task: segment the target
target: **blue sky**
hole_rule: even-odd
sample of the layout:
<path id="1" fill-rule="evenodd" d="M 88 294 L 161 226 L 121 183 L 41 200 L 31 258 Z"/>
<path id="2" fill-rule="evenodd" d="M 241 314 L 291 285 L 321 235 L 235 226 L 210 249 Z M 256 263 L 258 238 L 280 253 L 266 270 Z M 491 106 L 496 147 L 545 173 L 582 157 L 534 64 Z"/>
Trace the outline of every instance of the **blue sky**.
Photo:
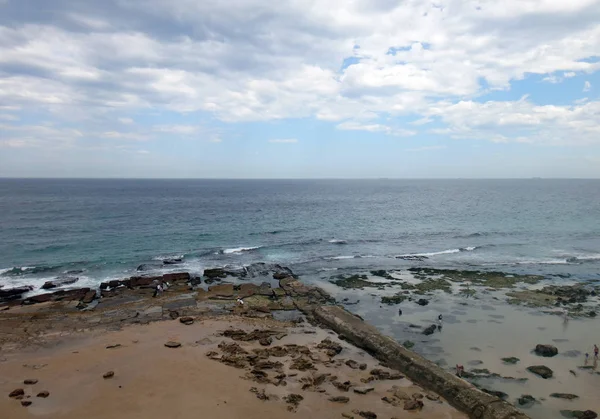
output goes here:
<path id="1" fill-rule="evenodd" d="M 261 0 L 202 1 L 182 0 L 109 0 L 102 2 L 47 0 L 42 4 L 33 0 L 0 0 L 0 177 L 196 177 L 225 178 L 392 177 L 408 178 L 469 177 L 600 177 L 600 2 L 593 0 L 507 0 L 503 2 L 476 0 L 409 1 L 363 0 L 331 2 L 304 0 L 269 2 Z"/>

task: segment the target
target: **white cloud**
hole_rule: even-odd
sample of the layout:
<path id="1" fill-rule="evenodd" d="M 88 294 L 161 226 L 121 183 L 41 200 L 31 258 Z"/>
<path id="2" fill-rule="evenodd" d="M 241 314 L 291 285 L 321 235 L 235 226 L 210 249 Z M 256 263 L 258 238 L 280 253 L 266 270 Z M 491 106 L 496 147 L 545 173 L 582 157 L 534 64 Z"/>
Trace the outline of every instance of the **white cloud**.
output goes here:
<path id="1" fill-rule="evenodd" d="M 111 112 L 121 115 L 136 111 L 206 112 L 222 122 L 259 121 L 312 117 L 336 123 L 340 130 L 358 130 L 398 136 L 414 135 L 413 131 L 373 122 L 406 115 L 418 117 L 414 125 L 427 124 L 432 116 L 448 125 L 435 130 L 457 136 L 474 136 L 496 141 L 527 141 L 544 142 L 542 132 L 548 132 L 538 121 L 554 107 L 516 106 L 514 101 L 492 105 L 503 112 L 503 120 L 495 121 L 488 116 L 488 104 L 476 104 L 477 97 L 490 91 L 509 88 L 511 82 L 534 74 L 553 84 L 579 74 L 590 74 L 600 69 L 600 63 L 585 59 L 595 56 L 600 49 L 600 1 L 510 0 L 499 2 L 472 0 L 413 1 L 401 3 L 384 0 L 366 0 L 327 2 L 323 0 L 284 0 L 276 3 L 259 0 L 204 1 L 180 0 L 107 0 L 103 2 L 83 2 L 76 7 L 65 7 L 71 3 L 48 0 L 53 8 L 53 15 L 40 15 L 33 4 L 2 10 L 10 25 L 0 26 L 0 104 L 51 112 L 58 119 L 81 114 L 83 118 Z M 565 109 L 562 115 L 571 115 L 571 124 L 561 120 L 549 124 L 561 127 L 560 133 L 589 132 L 598 120 L 597 115 Z M 191 125 L 165 125 L 147 129 L 154 133 L 187 135 L 210 141 L 222 137 L 207 134 Z M 144 139 L 151 133 L 119 133 L 118 128 L 108 126 L 97 130 L 106 138 Z M 466 103 L 475 103 L 463 124 L 456 122 L 458 110 Z M 492 133 L 494 127 L 513 127 L 516 120 L 521 133 Z M 353 64 L 341 69 L 342 62 L 351 57 Z M 119 122 L 128 126 L 130 118 L 120 117 Z M 475 121 L 487 120 L 485 127 Z"/>
<path id="2" fill-rule="evenodd" d="M 583 92 L 586 92 L 590 91 L 592 86 L 590 82 L 589 81 L 585 81 L 584 85 Z"/>
<path id="3" fill-rule="evenodd" d="M 428 112 L 431 117 L 437 117 L 446 124 L 447 128 L 430 130 L 436 134 L 449 135 L 454 138 L 480 139 L 496 142 L 524 142 L 553 145 L 573 145 L 598 144 L 600 140 L 600 126 L 597 122 L 600 118 L 600 102 L 586 102 L 571 106 L 535 105 L 525 97 L 518 101 L 491 101 L 483 103 L 472 101 L 461 101 L 457 103 L 441 102 L 431 107 Z"/>
<path id="4" fill-rule="evenodd" d="M 299 141 L 296 139 L 290 138 L 288 139 L 271 139 L 267 141 L 270 143 L 289 144 L 293 143 L 297 143 Z"/>
<path id="5" fill-rule="evenodd" d="M 367 124 L 356 122 L 351 121 L 347 121 L 337 125 L 336 128 L 342 130 L 355 130 L 373 132 L 379 132 L 384 133 L 389 135 L 402 136 L 409 136 L 417 134 L 415 131 L 390 127 L 390 126 L 379 124 Z"/>
<path id="6" fill-rule="evenodd" d="M 132 118 L 122 117 L 117 120 L 122 124 L 129 125 L 134 123 L 134 120 Z"/>
<path id="7" fill-rule="evenodd" d="M 0 114 L 0 120 L 9 121 L 18 121 L 20 118 L 14 115 L 8 114 Z"/>
<path id="8" fill-rule="evenodd" d="M 151 153 L 147 150 L 138 150 L 137 153 L 139 154 L 146 155 Z"/>

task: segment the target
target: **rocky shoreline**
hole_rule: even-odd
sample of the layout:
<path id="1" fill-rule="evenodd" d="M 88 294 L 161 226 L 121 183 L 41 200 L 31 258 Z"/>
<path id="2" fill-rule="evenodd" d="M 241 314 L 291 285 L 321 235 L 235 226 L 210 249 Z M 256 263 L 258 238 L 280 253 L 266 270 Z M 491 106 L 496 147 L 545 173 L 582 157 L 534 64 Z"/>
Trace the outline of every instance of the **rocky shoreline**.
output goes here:
<path id="1" fill-rule="evenodd" d="M 359 347 L 366 349 L 389 366 L 430 390 L 436 391 L 452 405 L 474 417 L 528 417 L 505 401 L 508 395 L 489 386 L 489 379 L 520 381 L 528 377 L 515 378 L 493 373 L 483 367 L 467 369 L 461 378 L 455 378 L 453 368 L 444 369 L 409 350 L 415 344 L 408 340 L 401 345 L 391 339 L 385 343 L 398 346 L 372 347 L 372 340 L 382 339 L 380 332 L 367 344 L 359 332 L 367 324 L 344 310 L 337 312 L 334 320 L 324 314 L 336 300 L 323 289 L 301 281 L 287 268 L 273 264 L 256 264 L 243 269 L 218 268 L 205 270 L 203 277 L 195 277 L 186 272 L 164 274 L 160 276 L 143 275 L 102 283 L 98 290 L 87 288 L 66 289 L 29 296 L 30 287 L 15 289 L 0 289 L 0 344 L 3 350 L 14 350 L 47 344 L 41 337 L 50 333 L 63 335 L 86 330 L 100 332 L 123 328 L 128 325 L 147 324 L 160 320 L 179 319 L 182 324 L 193 324 L 196 319 L 211 316 L 235 315 L 247 319 L 306 319 L 315 324 L 319 321 Z M 597 296 L 600 288 L 597 284 L 549 285 L 536 289 L 519 289 L 520 283 L 539 287 L 544 278 L 533 275 L 514 275 L 497 272 L 464 271 L 422 268 L 412 268 L 406 273 L 390 271 L 373 271 L 366 275 L 339 275 L 331 278 L 331 285 L 345 290 L 368 289 L 386 292 L 400 288 L 392 294 L 380 297 L 380 304 L 403 307 L 406 303 L 425 307 L 436 293 L 475 298 L 478 293 L 503 292 L 508 303 L 535 307 L 550 314 L 567 314 L 573 317 L 594 318 L 597 307 Z M 217 348 L 208 358 L 236 368 L 248 370 L 248 378 L 259 383 L 277 386 L 287 377 L 277 362 L 269 359 L 278 355 L 297 357 L 295 367 L 309 372 L 313 351 L 273 345 L 277 335 L 266 330 L 249 338 L 245 332 L 226 336 L 234 341 L 255 342 L 266 349 L 249 351 L 233 343 Z M 404 398 L 386 395 L 386 404 L 420 410 L 426 398 Z M 360 386 L 348 386 L 338 380 L 320 376 L 306 379 L 307 388 L 326 382 L 335 387 L 357 390 Z M 324 365 L 342 366 L 335 358 L 336 346 L 322 341 L 315 344 L 331 358 Z M 562 410 L 562 416 L 590 419 L 597 416 L 590 410 Z M 551 378 L 552 370 L 542 365 L 531 365 L 528 370 L 544 379 Z M 513 403 L 523 409 L 540 401 L 525 393 Z M 62 278 L 44 288 L 50 289 L 73 285 L 76 281 Z M 156 298 L 152 297 L 156 284 L 168 285 L 167 290 Z M 425 335 L 432 334 L 442 325 L 433 323 L 421 330 Z M 361 371 L 361 362 L 349 360 L 342 365 Z M 388 353 L 402 353 L 411 363 L 388 357 Z M 468 389 L 469 404 L 464 399 L 456 388 Z M 331 396 L 331 403 L 344 403 L 345 396 Z M 507 356 L 505 363 L 515 365 L 520 359 Z M 302 399 L 290 396 L 292 409 Z M 260 398 L 269 396 L 258 388 L 255 394 Z M 373 368 L 364 379 L 377 378 Z M 544 348 L 555 355 L 553 345 L 540 346 Z M 343 321 L 353 324 L 350 328 L 343 329 Z M 374 417 L 361 415 L 359 410 L 353 417 Z M 351 301 L 340 301 L 343 305 L 351 306 Z M 423 368 L 414 373 L 417 362 Z"/>

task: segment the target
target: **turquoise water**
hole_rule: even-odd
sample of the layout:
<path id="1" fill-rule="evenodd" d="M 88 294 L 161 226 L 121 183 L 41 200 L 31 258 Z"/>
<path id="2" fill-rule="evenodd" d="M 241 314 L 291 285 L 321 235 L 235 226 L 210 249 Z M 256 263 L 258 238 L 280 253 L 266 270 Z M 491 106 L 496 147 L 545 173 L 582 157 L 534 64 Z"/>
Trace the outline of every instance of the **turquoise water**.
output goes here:
<path id="1" fill-rule="evenodd" d="M 485 269 L 563 275 L 584 279 L 600 278 L 600 180 L 42 180 L 0 179 L 0 285 L 37 284 L 75 270 L 81 284 L 94 285 L 108 278 L 120 278 L 134 273 L 139 264 L 147 263 L 155 271 L 186 270 L 199 274 L 206 267 L 249 264 L 257 261 L 277 262 L 288 266 L 301 275 L 318 277 L 324 271 L 407 267 L 415 265 Z M 426 256 L 424 261 L 405 261 L 394 256 L 415 254 Z M 162 266 L 162 259 L 183 258 L 182 264 Z"/>

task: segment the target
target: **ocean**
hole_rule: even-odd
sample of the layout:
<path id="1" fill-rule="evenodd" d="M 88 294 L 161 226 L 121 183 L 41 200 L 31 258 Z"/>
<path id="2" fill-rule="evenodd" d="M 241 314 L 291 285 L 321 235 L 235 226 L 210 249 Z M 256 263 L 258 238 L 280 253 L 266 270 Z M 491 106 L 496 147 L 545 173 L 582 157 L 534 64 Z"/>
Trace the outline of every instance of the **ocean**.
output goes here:
<path id="1" fill-rule="evenodd" d="M 348 272 L 359 269 L 399 269 L 412 266 L 426 266 L 530 273 L 584 280 L 600 278 L 600 180 L 271 180 L 138 180 L 0 179 L 0 285 L 7 287 L 22 285 L 41 286 L 45 281 L 68 274 L 80 277 L 77 286 L 95 286 L 105 280 L 132 276 L 139 265 L 145 264 L 149 272 L 188 271 L 199 275 L 207 267 L 248 265 L 254 262 L 272 262 L 287 266 L 304 278 L 318 281 L 332 272 Z M 422 261 L 398 259 L 407 255 L 422 255 Z M 163 259 L 183 259 L 180 264 L 164 265 Z"/>

